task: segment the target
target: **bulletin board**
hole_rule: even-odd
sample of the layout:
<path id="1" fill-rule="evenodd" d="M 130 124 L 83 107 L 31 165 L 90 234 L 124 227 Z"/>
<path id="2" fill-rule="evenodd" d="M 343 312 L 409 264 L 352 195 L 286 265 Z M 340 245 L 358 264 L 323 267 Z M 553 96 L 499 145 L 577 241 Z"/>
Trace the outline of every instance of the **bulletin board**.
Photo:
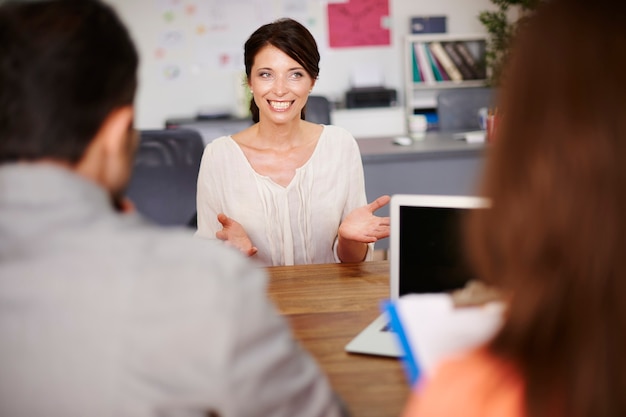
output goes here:
<path id="1" fill-rule="evenodd" d="M 218 70 L 237 70 L 243 67 L 242 46 L 253 29 L 278 18 L 288 16 L 305 25 L 314 35 L 321 49 L 367 46 L 386 46 L 390 45 L 389 14 L 389 0 L 352 0 L 346 1 L 293 0 L 154 0 L 153 7 L 148 11 L 159 27 L 151 49 L 151 59 L 163 63 L 160 70 L 161 76 L 167 80 L 183 76 L 184 68 L 176 60 L 179 50 L 191 49 L 192 68 L 198 71 L 203 69 Z M 320 21 L 327 16 L 327 22 Z M 190 59 L 186 56 L 185 63 Z"/>
<path id="2" fill-rule="evenodd" d="M 175 78 L 183 75 L 183 68 L 178 68 L 176 62 L 177 52 L 184 48 L 188 52 L 184 63 L 191 61 L 196 70 L 237 70 L 243 68 L 243 59 L 242 46 L 253 30 L 280 17 L 288 16 L 300 22 L 319 35 L 321 32 L 318 15 L 314 10 L 319 7 L 319 1 L 310 0 L 155 0 L 154 7 L 151 12 L 160 24 L 160 30 L 156 37 L 152 50 L 152 59 L 169 63 L 163 67 L 162 75 L 166 78 Z"/>

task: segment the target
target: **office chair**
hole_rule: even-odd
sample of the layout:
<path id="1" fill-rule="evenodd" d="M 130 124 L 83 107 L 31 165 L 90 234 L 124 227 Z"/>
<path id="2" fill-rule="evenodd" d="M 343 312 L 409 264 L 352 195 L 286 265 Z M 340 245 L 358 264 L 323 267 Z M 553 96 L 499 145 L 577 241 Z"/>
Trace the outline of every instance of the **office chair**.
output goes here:
<path id="1" fill-rule="evenodd" d="M 305 109 L 305 120 L 312 122 L 312 123 L 323 124 L 327 125 L 330 124 L 330 104 L 327 98 L 322 96 L 309 95 Z"/>
<path id="2" fill-rule="evenodd" d="M 439 91 L 437 95 L 437 110 L 439 130 L 443 131 L 466 130 L 480 130 L 478 110 L 483 107 L 489 107 L 493 105 L 494 93 L 492 89 L 487 87 L 469 87 L 467 88 L 453 88 Z"/>
<path id="3" fill-rule="evenodd" d="M 197 177 L 204 146 L 201 136 L 197 131 L 186 129 L 168 129 L 164 130 L 140 130 L 140 140 L 134 163 L 133 173 L 127 191 L 127 195 L 134 204 L 138 212 L 155 223 L 166 226 L 176 225 L 194 227 L 193 221 L 196 210 L 196 195 Z"/>

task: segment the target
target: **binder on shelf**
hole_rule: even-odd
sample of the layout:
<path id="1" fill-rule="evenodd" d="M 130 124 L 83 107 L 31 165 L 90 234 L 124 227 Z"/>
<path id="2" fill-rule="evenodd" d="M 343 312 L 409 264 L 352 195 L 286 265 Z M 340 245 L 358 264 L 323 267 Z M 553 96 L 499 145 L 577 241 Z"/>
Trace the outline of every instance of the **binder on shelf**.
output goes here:
<path id="1" fill-rule="evenodd" d="M 439 62 L 442 66 L 449 77 L 451 81 L 463 81 L 463 77 L 461 73 L 444 49 L 444 48 L 440 42 L 430 42 L 429 47 L 434 56 Z"/>
<path id="2" fill-rule="evenodd" d="M 426 47 L 424 43 L 420 42 L 414 43 L 414 47 L 417 58 L 418 65 L 423 79 L 423 82 L 432 84 L 436 81 L 430 61 L 426 53 Z"/>
<path id="3" fill-rule="evenodd" d="M 463 80 L 472 80 L 477 78 L 473 70 L 463 60 L 455 47 L 455 43 L 451 42 L 443 42 L 443 47 L 452 61 L 461 73 Z"/>
<path id="4" fill-rule="evenodd" d="M 434 60 L 440 71 L 445 82 L 446 81 L 450 81 L 451 79 L 450 77 L 441 63 L 432 53 L 432 49 L 431 51 L 431 55 L 432 55 Z"/>
<path id="5" fill-rule="evenodd" d="M 412 47 L 411 55 L 412 55 L 413 77 L 413 81 L 414 83 L 418 83 L 423 81 L 423 78 L 420 72 L 420 71 L 417 59 L 417 54 L 414 47 L 413 49 Z"/>
<path id="6" fill-rule="evenodd" d="M 486 72 L 484 67 L 480 61 L 475 58 L 465 42 L 458 41 L 453 43 L 454 47 L 460 56 L 467 66 L 471 68 L 475 79 L 482 79 L 486 78 Z"/>
<path id="7" fill-rule="evenodd" d="M 434 74 L 437 81 L 442 81 L 449 80 L 449 78 L 443 69 L 437 62 L 435 58 L 430 50 L 430 48 L 426 47 L 425 46 L 425 51 L 428 58 Z"/>

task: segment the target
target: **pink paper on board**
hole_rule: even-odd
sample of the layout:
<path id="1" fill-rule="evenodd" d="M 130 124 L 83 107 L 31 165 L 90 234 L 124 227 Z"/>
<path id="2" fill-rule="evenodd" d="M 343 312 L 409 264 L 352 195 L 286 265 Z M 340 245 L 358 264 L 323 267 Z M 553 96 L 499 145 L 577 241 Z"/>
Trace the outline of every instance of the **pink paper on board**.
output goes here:
<path id="1" fill-rule="evenodd" d="M 329 3 L 327 7 L 328 17 L 329 43 L 331 47 L 385 46 L 390 45 L 390 32 L 388 28 L 383 26 L 383 22 L 389 18 L 389 0 L 350 0 L 344 3 Z"/>

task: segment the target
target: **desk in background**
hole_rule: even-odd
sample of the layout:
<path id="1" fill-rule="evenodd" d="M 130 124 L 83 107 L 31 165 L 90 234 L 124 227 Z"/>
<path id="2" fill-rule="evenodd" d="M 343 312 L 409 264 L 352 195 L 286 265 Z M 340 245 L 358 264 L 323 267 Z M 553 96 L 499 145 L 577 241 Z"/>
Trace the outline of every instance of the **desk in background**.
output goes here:
<path id="1" fill-rule="evenodd" d="M 393 137 L 385 137 L 365 139 L 357 139 L 363 162 L 367 197 L 370 202 L 381 195 L 406 194 L 430 194 L 473 195 L 483 163 L 485 144 L 472 144 L 452 138 L 454 133 L 430 132 L 421 140 L 415 141 L 409 146 L 401 146 L 393 143 Z M 376 243 L 376 249 L 388 249 L 388 239 L 384 239 Z M 390 208 L 384 207 L 376 213 L 381 216 L 388 216 Z"/>
<path id="2" fill-rule="evenodd" d="M 380 314 L 379 303 L 389 297 L 389 263 L 384 261 L 350 264 L 332 264 L 268 267 L 269 281 L 268 293 L 282 315 L 287 317 L 295 336 L 317 361 L 329 378 L 331 385 L 346 403 L 354 417 L 375 417 L 398 416 L 403 408 L 410 392 L 401 363 L 397 359 L 345 353 L 344 347 L 354 336 Z"/>
<path id="3" fill-rule="evenodd" d="M 400 107 L 383 107 L 381 108 L 344 109 L 330 110 L 330 117 L 331 124 L 343 127 L 349 131 L 356 137 L 367 137 L 401 135 L 406 131 L 404 109 Z M 205 144 L 221 136 L 237 133 L 251 125 L 252 121 L 250 117 L 240 119 L 226 116 L 198 118 L 175 118 L 166 120 L 165 128 L 175 128 L 179 127 L 198 130 L 202 136 Z M 316 122 L 316 118 L 323 117 L 317 112 L 324 112 L 319 106 L 323 105 L 317 101 L 309 101 L 307 119 Z"/>

